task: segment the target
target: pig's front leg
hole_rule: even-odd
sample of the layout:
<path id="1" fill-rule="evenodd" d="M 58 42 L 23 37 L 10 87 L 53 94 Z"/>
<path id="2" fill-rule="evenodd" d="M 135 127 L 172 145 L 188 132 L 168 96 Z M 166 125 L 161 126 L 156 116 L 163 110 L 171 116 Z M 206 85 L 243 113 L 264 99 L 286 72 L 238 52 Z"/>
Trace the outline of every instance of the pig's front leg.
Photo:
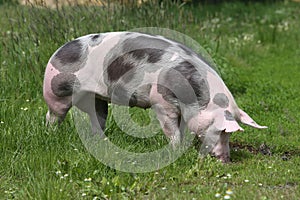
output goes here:
<path id="1" fill-rule="evenodd" d="M 230 162 L 230 154 L 229 141 L 230 133 L 226 133 L 225 131 L 222 131 L 220 135 L 219 141 L 218 141 L 216 145 L 211 152 L 213 156 L 215 156 L 224 163 L 226 163 Z"/>
<path id="2" fill-rule="evenodd" d="M 170 138 L 172 146 L 175 148 L 181 143 L 183 135 L 183 131 L 182 131 L 184 128 L 182 124 L 180 129 L 180 117 L 178 109 L 174 107 L 164 107 L 160 104 L 156 104 L 151 107 L 155 110 L 158 119 L 165 135 L 169 138 Z"/>

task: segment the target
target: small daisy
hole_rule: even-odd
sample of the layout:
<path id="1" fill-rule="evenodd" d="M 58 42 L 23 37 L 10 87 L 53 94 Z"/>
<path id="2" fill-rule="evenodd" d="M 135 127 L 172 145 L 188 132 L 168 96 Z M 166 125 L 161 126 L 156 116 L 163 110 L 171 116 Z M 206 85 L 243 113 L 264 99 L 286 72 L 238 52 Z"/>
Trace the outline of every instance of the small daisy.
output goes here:
<path id="1" fill-rule="evenodd" d="M 85 182 L 89 182 L 93 179 L 89 178 L 85 178 L 84 180 Z"/>
<path id="2" fill-rule="evenodd" d="M 229 195 L 233 194 L 233 191 L 230 189 L 229 188 L 226 192 L 227 195 Z"/>
<path id="3" fill-rule="evenodd" d="M 215 196 L 216 198 L 220 198 L 221 196 L 221 194 L 220 193 L 216 193 Z"/>
<path id="4" fill-rule="evenodd" d="M 230 195 L 226 195 L 225 194 L 224 199 L 230 199 Z"/>
<path id="5" fill-rule="evenodd" d="M 59 170 L 55 172 L 56 175 L 60 175 L 61 173 L 61 171 Z"/>

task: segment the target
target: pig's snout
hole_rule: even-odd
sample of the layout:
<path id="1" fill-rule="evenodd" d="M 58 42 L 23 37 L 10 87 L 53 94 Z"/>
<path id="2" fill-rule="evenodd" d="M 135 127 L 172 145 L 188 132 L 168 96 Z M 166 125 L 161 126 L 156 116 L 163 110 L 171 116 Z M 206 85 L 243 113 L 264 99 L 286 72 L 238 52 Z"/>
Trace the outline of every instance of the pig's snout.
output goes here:
<path id="1" fill-rule="evenodd" d="M 218 141 L 210 153 L 210 154 L 218 159 L 223 163 L 227 163 L 230 162 L 230 154 L 229 141 L 230 133 L 226 133 L 225 131 L 222 131 L 220 135 L 220 137 Z"/>

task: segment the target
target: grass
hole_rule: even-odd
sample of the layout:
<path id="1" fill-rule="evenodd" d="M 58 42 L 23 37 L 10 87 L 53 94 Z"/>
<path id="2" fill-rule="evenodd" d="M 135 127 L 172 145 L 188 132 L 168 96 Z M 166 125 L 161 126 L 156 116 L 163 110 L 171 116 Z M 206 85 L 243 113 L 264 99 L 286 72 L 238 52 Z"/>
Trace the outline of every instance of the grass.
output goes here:
<path id="1" fill-rule="evenodd" d="M 236 2 L 199 6 L 179 5 L 168 3 L 160 4 L 146 4 L 138 9 L 113 7 L 104 9 L 99 7 L 65 7 L 60 10 L 2 5 L 0 7 L 0 36 L 1 40 L 0 51 L 0 122 L 0 199 L 214 199 L 223 198 L 230 189 L 233 193 L 228 195 L 233 199 L 299 199 L 300 155 L 299 123 L 300 117 L 300 73 L 300 26 L 299 3 L 285 1 L 270 4 L 262 3 L 243 4 Z M 61 127 L 46 128 L 44 117 L 47 109 L 42 97 L 42 85 L 44 70 L 48 59 L 56 49 L 67 41 L 87 33 L 123 30 L 146 26 L 153 26 L 170 28 L 186 34 L 200 43 L 213 57 L 224 80 L 236 98 L 238 104 L 260 123 L 269 127 L 267 130 L 256 130 L 246 127 L 244 133 L 234 133 L 231 138 L 232 164 L 224 165 L 212 158 L 198 159 L 197 145 L 188 149 L 183 156 L 169 166 L 154 172 L 134 174 L 117 171 L 104 165 L 87 152 L 78 135 L 70 114 Z M 147 139 L 136 138 L 122 133 L 113 119 L 109 117 L 107 135 L 120 146 L 135 150 L 151 149 L 167 142 L 161 133 Z M 147 113 L 137 110 L 131 110 L 133 118 L 139 119 L 143 117 L 147 118 Z M 262 155 L 263 150 L 271 151 L 271 155 Z M 268 145 L 263 149 L 259 147 L 263 144 Z"/>

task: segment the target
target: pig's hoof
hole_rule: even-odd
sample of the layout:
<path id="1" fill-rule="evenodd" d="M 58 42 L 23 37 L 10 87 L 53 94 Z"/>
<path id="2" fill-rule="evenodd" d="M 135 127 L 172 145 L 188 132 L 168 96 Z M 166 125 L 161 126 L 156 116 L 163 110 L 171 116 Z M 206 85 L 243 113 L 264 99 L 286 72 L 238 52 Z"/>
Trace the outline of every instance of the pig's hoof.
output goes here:
<path id="1" fill-rule="evenodd" d="M 93 136 L 97 136 L 101 139 L 104 139 L 106 137 L 104 133 L 104 131 L 100 130 L 96 129 L 98 130 L 92 130 L 92 134 Z"/>
<path id="2" fill-rule="evenodd" d="M 211 156 L 215 157 L 216 158 L 221 162 L 225 164 L 226 163 L 230 163 L 230 157 L 227 155 L 222 154 L 220 155 L 211 154 Z"/>
<path id="3" fill-rule="evenodd" d="M 173 136 L 170 138 L 170 142 L 174 151 L 176 149 L 179 148 L 181 145 L 181 141 L 180 137 Z"/>
<path id="4" fill-rule="evenodd" d="M 216 158 L 221 161 L 221 162 L 225 164 L 226 163 L 230 163 L 230 158 L 228 156 L 224 157 L 225 156 L 220 156 Z"/>

